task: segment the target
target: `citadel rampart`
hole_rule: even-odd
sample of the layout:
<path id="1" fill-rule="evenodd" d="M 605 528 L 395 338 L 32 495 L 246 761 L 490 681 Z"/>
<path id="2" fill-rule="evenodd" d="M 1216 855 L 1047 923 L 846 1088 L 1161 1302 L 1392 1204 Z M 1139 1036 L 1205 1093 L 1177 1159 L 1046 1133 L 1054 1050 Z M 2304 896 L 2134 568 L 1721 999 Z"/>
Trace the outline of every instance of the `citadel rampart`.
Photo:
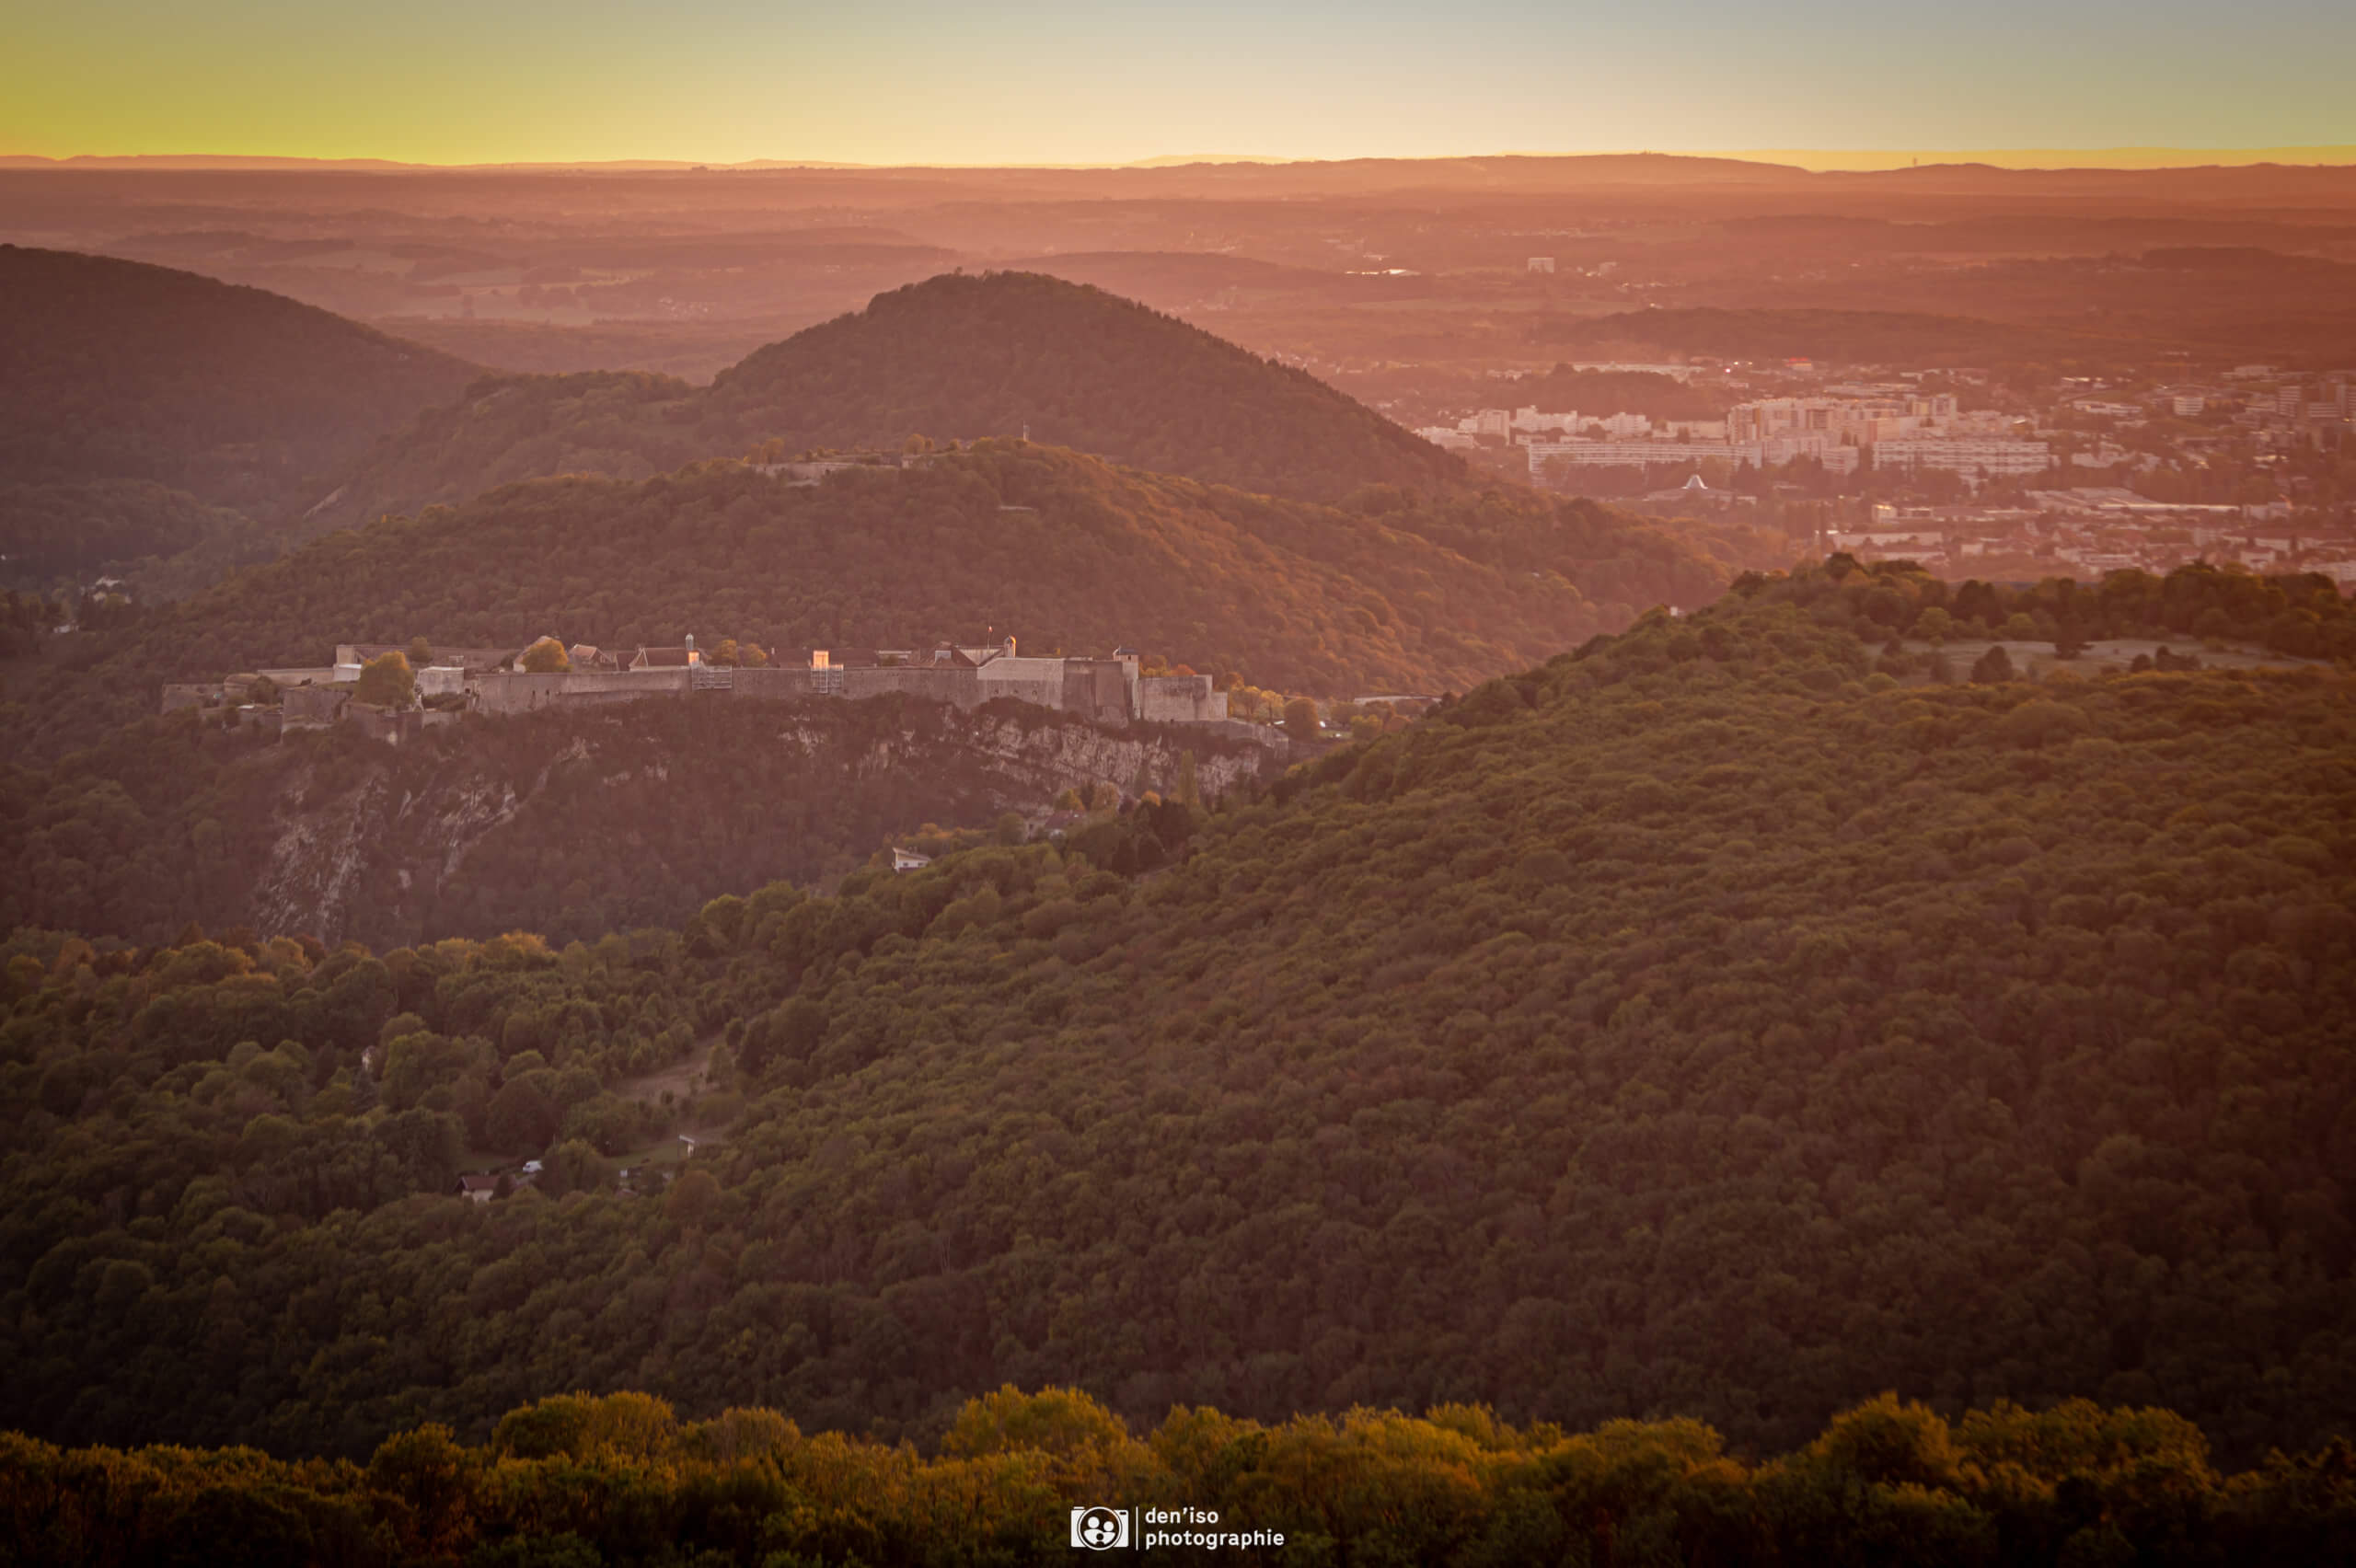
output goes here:
<path id="1" fill-rule="evenodd" d="M 539 673 L 485 666 L 492 654 L 510 667 L 515 655 L 493 650 L 460 650 L 466 663 L 436 664 L 417 674 L 420 696 L 463 698 L 465 706 L 486 715 L 507 716 L 548 709 L 695 696 L 789 700 L 825 696 L 861 698 L 897 694 L 971 711 L 1002 698 L 1114 726 L 1136 722 L 1218 727 L 1222 732 L 1269 744 L 1260 726 L 1232 724 L 1225 697 L 1206 675 L 1142 675 L 1137 654 L 1125 648 L 1110 657 L 1018 656 L 1011 637 L 1003 643 L 921 652 L 899 650 L 839 663 L 826 651 L 812 651 L 808 664 L 713 665 L 703 662 L 690 640 L 679 650 L 662 650 L 659 663 L 643 648 L 629 668 L 601 667 Z M 283 724 L 289 730 L 321 727 L 347 719 L 351 684 L 317 679 L 338 674 L 337 669 L 269 671 L 283 690 Z M 221 700 L 217 686 L 171 686 L 162 693 L 165 710 Z M 374 645 L 340 645 L 339 661 L 372 655 Z M 395 736 L 407 732 L 387 720 L 373 726 Z M 455 705 L 437 701 L 433 711 L 455 718 Z"/>
<path id="2" fill-rule="evenodd" d="M 497 671 L 470 674 L 466 685 L 474 707 L 486 714 L 509 715 L 549 708 L 699 694 L 776 700 L 830 695 L 858 699 L 897 693 L 968 710 L 1007 698 L 1102 722 L 1220 723 L 1227 720 L 1225 693 L 1213 692 L 1208 675 L 1136 676 L 1132 660 L 1060 657 L 998 657 L 977 666 L 970 663 L 719 668 L 705 666 L 630 671 L 572 671 L 545 674 Z"/>
<path id="3" fill-rule="evenodd" d="M 1226 694 L 1212 691 L 1211 677 L 1205 675 L 1141 675 L 1137 682 L 1136 712 L 1138 719 L 1153 722 L 1196 723 L 1222 721 L 1228 718 Z"/>
<path id="4" fill-rule="evenodd" d="M 968 709 L 978 707 L 995 693 L 985 691 L 979 678 L 982 673 L 972 666 L 871 665 L 842 669 L 842 696 L 854 698 L 901 693 Z"/>
<path id="5" fill-rule="evenodd" d="M 631 672 L 563 672 L 541 674 L 496 670 L 473 677 L 468 684 L 476 707 L 485 713 L 504 715 L 532 711 L 552 706 L 576 706 L 632 700 L 652 697 L 680 697 L 688 691 L 690 671 L 684 668 Z"/>
<path id="6" fill-rule="evenodd" d="M 824 689 L 816 678 L 819 673 L 806 668 L 768 666 L 755 668 L 740 668 L 733 672 L 729 693 L 734 697 L 775 700 L 796 700 L 822 693 Z"/>

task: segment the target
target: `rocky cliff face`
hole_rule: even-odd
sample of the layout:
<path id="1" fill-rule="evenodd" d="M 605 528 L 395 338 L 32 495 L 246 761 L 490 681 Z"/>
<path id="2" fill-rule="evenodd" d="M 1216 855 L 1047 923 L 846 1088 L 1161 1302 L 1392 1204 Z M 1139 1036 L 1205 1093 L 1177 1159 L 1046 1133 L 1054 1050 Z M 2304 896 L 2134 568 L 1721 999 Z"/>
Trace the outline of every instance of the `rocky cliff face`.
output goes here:
<path id="1" fill-rule="evenodd" d="M 776 706 L 727 700 L 657 702 L 465 723 L 401 748 L 336 744 L 276 778 L 267 858 L 253 878 L 247 921 L 257 929 L 389 945 L 526 928 L 563 940 L 642 926 L 675 926 L 709 898 L 780 880 L 812 880 L 857 864 L 891 838 L 923 827 L 988 827 L 1011 811 L 1035 824 L 1061 790 L 1108 781 L 1123 789 L 1174 788 L 1188 751 L 1205 800 L 1235 790 L 1275 765 L 1268 749 L 1243 740 L 1164 726 L 1115 732 L 1046 712 L 977 711 L 889 698 Z"/>

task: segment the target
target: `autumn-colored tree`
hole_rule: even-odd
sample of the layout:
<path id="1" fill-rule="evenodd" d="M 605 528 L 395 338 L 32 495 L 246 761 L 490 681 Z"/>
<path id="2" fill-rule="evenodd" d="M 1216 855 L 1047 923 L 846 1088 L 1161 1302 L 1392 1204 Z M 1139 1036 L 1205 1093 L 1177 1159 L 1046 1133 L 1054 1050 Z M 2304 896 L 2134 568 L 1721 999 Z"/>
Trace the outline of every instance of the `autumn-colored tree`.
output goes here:
<path id="1" fill-rule="evenodd" d="M 408 658 L 398 651 L 390 651 L 363 663 L 352 695 L 356 700 L 386 708 L 401 709 L 414 705 L 416 698 L 415 675 Z"/>
<path id="2" fill-rule="evenodd" d="M 562 673 L 571 669 L 569 652 L 561 642 L 552 636 L 543 636 L 527 647 L 518 659 L 518 668 L 526 673 L 537 674 Z"/>

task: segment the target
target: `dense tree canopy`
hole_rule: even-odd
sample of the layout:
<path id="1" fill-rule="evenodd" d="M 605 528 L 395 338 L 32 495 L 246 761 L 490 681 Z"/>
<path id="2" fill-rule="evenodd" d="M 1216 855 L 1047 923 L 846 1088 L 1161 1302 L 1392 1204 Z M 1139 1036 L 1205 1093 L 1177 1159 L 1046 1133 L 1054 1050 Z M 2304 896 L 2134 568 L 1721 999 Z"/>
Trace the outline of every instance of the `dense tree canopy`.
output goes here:
<path id="1" fill-rule="evenodd" d="M 1171 801 L 1080 824 L 1058 843 L 967 848 L 907 875 L 859 870 L 829 898 L 781 887 L 715 902 L 682 928 L 553 950 L 525 939 L 329 953 L 260 940 L 119 950 L 31 931 L 7 944 L 0 1055 L 0 1358 L 14 1368 L 0 1421 L 64 1440 L 238 1440 L 352 1454 L 426 1418 L 479 1432 L 503 1409 L 565 1389 L 641 1388 L 702 1415 L 756 1399 L 816 1425 L 922 1433 L 999 1383 L 1075 1382 L 1130 1417 L 1207 1403 L 1260 1420 L 1362 1404 L 1488 1401 L 1512 1422 L 1691 1414 L 1748 1447 L 1799 1445 L 1843 1406 L 1894 1388 L 1941 1412 L 2081 1396 L 2180 1411 L 2239 1463 L 2346 1433 L 2356 1336 L 2345 1192 L 2356 1182 L 2356 1082 L 2345 1046 L 2356 985 L 2356 692 L 2331 672 L 2212 672 L 1942 686 L 1876 669 L 1872 648 L 1794 604 L 1732 600 L 1485 686 L 1411 730 L 1334 753 L 1259 801 L 1205 813 Z M 618 1159 L 661 1131 L 612 1108 L 635 1077 L 710 1044 L 733 1124 L 661 1202 L 603 1187 L 468 1205 L 434 1190 L 451 1139 L 553 1137 Z"/>
<path id="2" fill-rule="evenodd" d="M 1847 629 L 1870 641 L 1908 637 L 1939 642 L 1960 638 L 1998 638 L 2049 646 L 2041 651 L 2070 660 L 2094 640 L 2177 637 L 2189 651 L 2208 640 L 2235 640 L 2303 659 L 2356 659 L 2356 608 L 2329 577 L 2319 573 L 2258 574 L 2239 566 L 2191 562 L 2161 576 L 2133 569 L 2113 570 L 2094 584 L 2053 578 L 2031 584 L 1947 582 L 1908 560 L 1877 560 L 1862 565 L 1847 554 L 1836 554 L 1818 571 L 1741 574 L 1733 591 L 1744 599 L 1804 605 L 1817 621 Z"/>
<path id="3" fill-rule="evenodd" d="M 52 1568 L 235 1561 L 267 1568 L 430 1562 L 664 1568 L 785 1568 L 803 1564 L 957 1564 L 1070 1561 L 1072 1515 L 1090 1506 L 1126 1510 L 1133 1546 L 1160 1561 L 1522 1568 L 1653 1562 L 2020 1568 L 2111 1562 L 2297 1568 L 2356 1553 L 2356 1456 L 2345 1445 L 2220 1474 L 2197 1428 L 2166 1412 L 2071 1402 L 2040 1413 L 2004 1405 L 1951 1424 L 1928 1409 L 1885 1396 L 1841 1412 L 1802 1447 L 1769 1459 L 1728 1454 L 1718 1433 L 1695 1422 L 1610 1423 L 1590 1432 L 1506 1424 L 1483 1406 L 1440 1405 L 1419 1418 L 1372 1408 L 1265 1424 L 1204 1408 L 1172 1409 L 1143 1435 L 1080 1391 L 1006 1389 L 967 1402 L 932 1453 L 819 1434 L 768 1408 L 733 1408 L 697 1422 L 644 1395 L 559 1396 L 511 1411 L 473 1445 L 433 1424 L 389 1437 L 361 1463 L 169 1447 L 75 1449 L 0 1435 L 0 1530 Z"/>

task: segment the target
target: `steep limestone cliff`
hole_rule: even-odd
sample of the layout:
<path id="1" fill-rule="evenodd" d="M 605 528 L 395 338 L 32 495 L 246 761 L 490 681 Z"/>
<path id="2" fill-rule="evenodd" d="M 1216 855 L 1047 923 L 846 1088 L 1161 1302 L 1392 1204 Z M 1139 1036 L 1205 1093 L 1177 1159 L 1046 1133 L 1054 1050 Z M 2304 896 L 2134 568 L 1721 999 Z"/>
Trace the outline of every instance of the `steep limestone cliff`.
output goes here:
<path id="1" fill-rule="evenodd" d="M 902 698 L 777 706 L 723 702 L 647 703 L 465 724 L 400 748 L 333 744 L 277 777 L 270 791 L 271 848 L 252 880 L 244 918 L 257 929 L 388 945 L 525 928 L 560 940 L 679 921 L 710 897 L 781 879 L 809 881 L 849 868 L 891 838 L 922 827 L 988 827 L 1010 811 L 1035 824 L 1061 790 L 1100 783 L 1174 789 L 1184 752 L 1194 753 L 1196 788 L 1207 800 L 1238 788 L 1275 765 L 1265 747 L 1206 732 L 1159 726 L 1114 731 L 1006 704 L 971 712 Z"/>

